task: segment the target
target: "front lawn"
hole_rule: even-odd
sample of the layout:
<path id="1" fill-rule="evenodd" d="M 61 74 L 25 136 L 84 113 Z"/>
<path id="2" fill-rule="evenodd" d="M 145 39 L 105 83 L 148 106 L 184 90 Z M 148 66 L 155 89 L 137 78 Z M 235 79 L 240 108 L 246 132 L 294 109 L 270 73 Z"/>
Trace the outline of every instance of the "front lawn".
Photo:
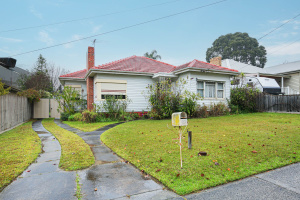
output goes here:
<path id="1" fill-rule="evenodd" d="M 82 138 L 75 134 L 62 128 L 55 124 L 53 117 L 52 119 L 43 119 L 42 123 L 45 128 L 55 136 L 58 140 L 61 146 L 61 152 L 62 150 L 59 166 L 60 167 L 65 170 L 74 170 L 83 169 L 88 167 L 94 164 L 94 157 L 92 152 L 89 146 Z"/>
<path id="2" fill-rule="evenodd" d="M 0 191 L 20 174 L 36 159 L 41 151 L 41 143 L 40 139 L 37 134 L 32 128 L 32 121 L 31 121 L 17 127 L 9 131 L 0 134 Z"/>
<path id="3" fill-rule="evenodd" d="M 80 130 L 84 132 L 91 132 L 101 128 L 108 125 L 112 124 L 117 123 L 117 121 L 113 122 L 102 122 L 90 123 L 86 123 L 79 121 L 64 121 L 62 122 L 72 127 Z"/>
<path id="4" fill-rule="evenodd" d="M 186 194 L 232 181 L 240 179 L 245 177 L 300 161 L 300 115 L 292 114 L 260 113 L 246 114 L 218 117 L 214 117 L 203 119 L 189 119 L 188 131 L 192 131 L 193 148 L 188 150 L 188 137 L 186 132 L 184 133 L 183 144 L 183 169 L 180 169 L 179 142 L 178 141 L 178 128 L 171 127 L 171 120 L 163 120 L 157 121 L 151 120 L 135 121 L 122 124 L 107 131 L 101 135 L 101 140 L 109 147 L 119 155 L 139 168 L 157 179 L 180 195 Z M 198 156 L 199 151 L 206 151 L 209 156 Z"/>

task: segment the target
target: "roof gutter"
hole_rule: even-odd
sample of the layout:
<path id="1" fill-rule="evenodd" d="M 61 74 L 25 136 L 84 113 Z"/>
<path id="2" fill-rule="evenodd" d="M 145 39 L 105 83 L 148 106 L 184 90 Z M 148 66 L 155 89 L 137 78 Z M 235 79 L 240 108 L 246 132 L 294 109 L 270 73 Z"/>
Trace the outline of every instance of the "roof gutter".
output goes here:
<path id="1" fill-rule="evenodd" d="M 207 72 L 211 73 L 224 74 L 234 75 L 238 75 L 241 73 L 239 72 L 230 71 L 218 70 L 203 68 L 198 68 L 189 67 L 185 68 L 172 72 L 177 75 L 178 74 L 190 71 L 199 72 L 199 71 L 202 72 Z"/>
<path id="2" fill-rule="evenodd" d="M 114 74 L 132 75 L 148 76 L 152 77 L 154 75 L 153 73 L 141 72 L 133 72 L 125 71 L 111 70 L 95 69 L 90 69 L 84 78 L 86 81 L 87 77 L 88 77 L 95 74 L 96 73 L 112 74 L 116 75 Z"/>

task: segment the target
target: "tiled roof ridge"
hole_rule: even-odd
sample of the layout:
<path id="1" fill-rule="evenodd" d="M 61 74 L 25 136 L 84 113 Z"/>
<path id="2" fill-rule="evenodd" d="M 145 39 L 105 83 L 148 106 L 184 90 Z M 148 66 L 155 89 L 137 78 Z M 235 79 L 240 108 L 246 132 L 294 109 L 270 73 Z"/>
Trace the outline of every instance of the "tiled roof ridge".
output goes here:
<path id="1" fill-rule="evenodd" d="M 72 72 L 73 73 L 65 74 L 65 75 L 62 75 L 60 77 L 72 77 L 71 75 L 74 75 L 74 74 L 80 73 L 87 70 L 86 69 L 80 70 L 79 71 Z M 73 78 L 74 78 L 74 77 Z"/>
<path id="2" fill-rule="evenodd" d="M 153 61 L 158 62 L 162 64 L 168 65 L 174 68 L 176 68 L 176 66 L 172 65 L 171 64 L 160 61 L 153 59 L 143 56 L 135 56 L 138 57 L 145 58 Z"/>
<path id="3" fill-rule="evenodd" d="M 128 57 L 114 61 L 107 63 L 105 63 L 101 65 L 95 66 L 92 68 L 96 69 L 94 68 L 98 69 L 105 66 L 111 66 L 109 65 L 120 63 L 120 62 L 128 60 L 132 58 L 136 57 L 138 56 L 135 55 Z"/>
<path id="4" fill-rule="evenodd" d="M 202 61 L 200 61 L 196 59 L 192 60 L 195 61 L 210 65 L 222 68 L 228 70 L 238 72 L 238 70 L 228 68 L 216 65 Z"/>

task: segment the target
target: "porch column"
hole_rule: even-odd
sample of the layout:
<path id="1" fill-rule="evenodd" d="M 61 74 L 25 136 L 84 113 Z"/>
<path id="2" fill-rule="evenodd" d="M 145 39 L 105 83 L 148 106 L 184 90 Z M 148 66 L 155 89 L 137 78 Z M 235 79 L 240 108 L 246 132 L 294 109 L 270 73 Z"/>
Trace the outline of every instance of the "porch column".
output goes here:
<path id="1" fill-rule="evenodd" d="M 281 88 L 285 87 L 284 86 L 284 79 L 285 78 L 281 77 Z"/>

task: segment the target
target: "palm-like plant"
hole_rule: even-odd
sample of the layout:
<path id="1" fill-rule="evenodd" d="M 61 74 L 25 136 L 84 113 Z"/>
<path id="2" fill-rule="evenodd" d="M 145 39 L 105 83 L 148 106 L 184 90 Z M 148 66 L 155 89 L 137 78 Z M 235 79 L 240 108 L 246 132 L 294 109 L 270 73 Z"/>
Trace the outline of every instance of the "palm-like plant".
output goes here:
<path id="1" fill-rule="evenodd" d="M 160 59 L 161 61 L 161 56 L 159 55 L 157 55 L 157 51 L 155 50 L 154 50 L 150 53 L 146 52 L 144 55 L 144 56 L 155 60 Z"/>

